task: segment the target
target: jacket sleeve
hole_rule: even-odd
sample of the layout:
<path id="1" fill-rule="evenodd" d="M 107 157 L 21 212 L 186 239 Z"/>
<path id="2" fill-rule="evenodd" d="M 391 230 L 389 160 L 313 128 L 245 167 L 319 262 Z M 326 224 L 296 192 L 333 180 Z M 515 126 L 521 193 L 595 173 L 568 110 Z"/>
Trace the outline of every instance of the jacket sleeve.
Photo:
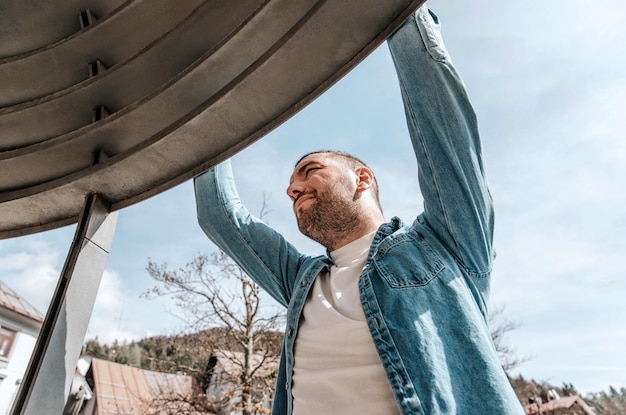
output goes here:
<path id="1" fill-rule="evenodd" d="M 241 202 L 234 181 L 230 161 L 227 161 L 194 178 L 194 183 L 199 224 L 208 237 L 237 263 L 246 273 L 283 306 L 287 307 L 292 292 L 293 282 L 304 257 L 276 231 L 251 214 Z"/>
<path id="2" fill-rule="evenodd" d="M 406 114 L 407 122 L 417 160 L 420 188 L 424 198 L 424 214 L 418 219 L 425 221 L 468 273 L 475 277 L 486 276 L 490 271 L 493 258 L 493 206 L 485 177 L 476 117 L 461 79 L 454 68 L 442 42 L 437 17 L 424 5 L 388 41 L 398 76 Z"/>

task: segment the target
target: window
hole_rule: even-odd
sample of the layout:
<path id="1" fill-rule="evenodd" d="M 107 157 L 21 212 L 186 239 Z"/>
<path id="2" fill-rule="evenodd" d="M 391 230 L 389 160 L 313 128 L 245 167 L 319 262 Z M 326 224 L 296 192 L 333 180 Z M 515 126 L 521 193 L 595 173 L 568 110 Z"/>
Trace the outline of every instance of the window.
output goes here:
<path id="1" fill-rule="evenodd" d="M 7 359 L 13 345 L 17 333 L 13 330 L 9 329 L 5 327 L 0 327 L 0 358 Z"/>

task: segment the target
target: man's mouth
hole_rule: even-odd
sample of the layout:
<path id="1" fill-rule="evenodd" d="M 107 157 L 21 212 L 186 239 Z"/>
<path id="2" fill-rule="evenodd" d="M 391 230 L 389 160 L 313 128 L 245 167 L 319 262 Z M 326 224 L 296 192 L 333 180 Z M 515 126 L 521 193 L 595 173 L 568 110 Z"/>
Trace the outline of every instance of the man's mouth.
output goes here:
<path id="1" fill-rule="evenodd" d="M 294 204 L 294 209 L 296 212 L 298 211 L 300 206 L 306 201 L 314 198 L 314 197 L 313 193 L 305 193 L 301 194 L 295 199 Z"/>

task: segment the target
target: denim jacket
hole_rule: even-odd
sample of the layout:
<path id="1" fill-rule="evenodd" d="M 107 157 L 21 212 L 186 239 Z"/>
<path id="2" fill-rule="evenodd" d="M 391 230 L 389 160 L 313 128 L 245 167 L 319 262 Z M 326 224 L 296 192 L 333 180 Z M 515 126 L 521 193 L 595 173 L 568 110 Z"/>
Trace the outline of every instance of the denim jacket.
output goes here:
<path id="1" fill-rule="evenodd" d="M 409 225 L 396 218 L 378 228 L 370 249 L 368 259 L 359 280 L 360 297 L 370 332 L 402 414 L 458 414 L 495 415 L 524 414 L 522 409 L 498 360 L 487 322 L 487 304 L 493 252 L 493 209 L 484 174 L 476 119 L 461 80 L 452 65 L 441 40 L 436 16 L 424 6 L 388 40 L 398 75 L 410 134 L 418 163 L 418 176 L 424 200 L 424 211 Z M 199 223 L 209 238 L 230 256 L 277 301 L 289 309 L 272 414 L 292 414 L 291 386 L 295 344 L 301 315 L 309 290 L 320 271 L 331 266 L 331 260 L 325 256 L 312 257 L 301 253 L 282 236 L 250 213 L 240 201 L 228 161 L 197 177 L 195 183 Z"/>

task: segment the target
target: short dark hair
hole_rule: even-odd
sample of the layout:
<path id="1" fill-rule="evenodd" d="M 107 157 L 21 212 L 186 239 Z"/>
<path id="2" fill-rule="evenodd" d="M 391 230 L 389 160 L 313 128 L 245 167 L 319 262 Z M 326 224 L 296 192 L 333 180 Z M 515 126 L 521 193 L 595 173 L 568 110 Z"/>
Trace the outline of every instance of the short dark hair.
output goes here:
<path id="1" fill-rule="evenodd" d="M 298 160 L 295 164 L 294 168 L 304 159 L 309 156 L 316 154 L 329 154 L 335 158 L 340 160 L 351 169 L 356 169 L 362 167 L 366 167 L 371 170 L 367 165 L 367 164 L 357 157 L 349 153 L 341 151 L 335 150 L 317 150 L 305 154 L 301 157 Z M 379 197 L 379 188 L 377 180 L 374 174 L 374 180 L 373 193 L 377 204 L 382 213 L 382 208 Z"/>

